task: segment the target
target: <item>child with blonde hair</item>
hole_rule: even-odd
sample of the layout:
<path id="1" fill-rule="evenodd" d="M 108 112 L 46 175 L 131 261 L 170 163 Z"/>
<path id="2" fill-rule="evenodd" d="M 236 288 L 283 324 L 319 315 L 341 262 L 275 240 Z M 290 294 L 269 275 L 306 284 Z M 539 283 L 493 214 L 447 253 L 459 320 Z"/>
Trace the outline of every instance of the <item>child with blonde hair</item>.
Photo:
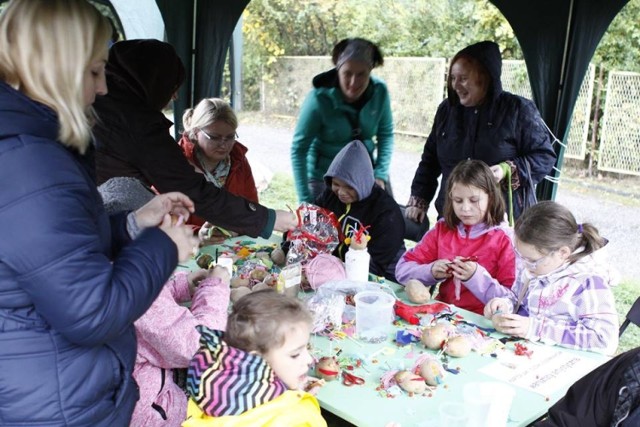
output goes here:
<path id="1" fill-rule="evenodd" d="M 402 285 L 411 279 L 416 279 L 428 286 L 440 285 L 437 298 L 442 301 L 481 314 L 487 299 L 483 291 L 493 285 L 510 288 L 515 278 L 515 257 L 510 236 L 511 232 L 505 221 L 505 205 L 490 167 L 480 160 L 468 160 L 460 163 L 454 168 L 448 180 L 444 211 L 444 215 L 414 248 L 405 253 L 396 266 L 396 278 Z"/>
<path id="2" fill-rule="evenodd" d="M 495 287 L 491 290 L 498 298 L 491 299 L 484 309 L 485 316 L 492 318 L 496 329 L 503 333 L 528 339 L 572 348 L 612 354 L 618 346 L 618 317 L 611 287 L 617 284 L 617 278 L 605 258 L 604 247 L 607 242 L 599 234 L 597 229 L 589 223 L 578 224 L 572 213 L 562 205 L 551 201 L 543 201 L 527 209 L 515 224 L 515 249 L 519 262 L 517 279 L 511 290 Z"/>
<path id="3" fill-rule="evenodd" d="M 263 290 L 250 293 L 236 302 L 228 318 L 226 333 L 199 326 L 201 347 L 191 361 L 188 372 L 187 387 L 190 398 L 184 427 L 215 426 L 294 426 L 325 427 L 326 423 L 320 413 L 319 404 L 313 395 L 303 390 L 310 380 L 307 374 L 312 358 L 307 348 L 312 325 L 312 317 L 301 301 L 279 294 L 272 290 Z"/>

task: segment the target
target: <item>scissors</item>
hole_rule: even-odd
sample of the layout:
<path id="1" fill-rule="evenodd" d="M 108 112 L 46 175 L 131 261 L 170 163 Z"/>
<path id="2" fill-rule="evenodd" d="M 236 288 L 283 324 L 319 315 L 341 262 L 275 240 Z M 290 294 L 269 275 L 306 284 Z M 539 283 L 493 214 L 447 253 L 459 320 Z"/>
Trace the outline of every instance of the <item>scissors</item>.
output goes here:
<path id="1" fill-rule="evenodd" d="M 343 380 L 343 384 L 347 386 L 358 385 L 362 385 L 366 382 L 365 381 L 364 379 L 344 371 L 342 372 Z"/>

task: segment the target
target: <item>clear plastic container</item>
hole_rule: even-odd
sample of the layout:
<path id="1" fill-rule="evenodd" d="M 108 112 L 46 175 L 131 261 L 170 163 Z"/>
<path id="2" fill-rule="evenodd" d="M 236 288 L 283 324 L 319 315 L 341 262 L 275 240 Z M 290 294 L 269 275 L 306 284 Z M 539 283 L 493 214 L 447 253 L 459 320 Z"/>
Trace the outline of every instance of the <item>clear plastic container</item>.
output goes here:
<path id="1" fill-rule="evenodd" d="M 392 323 L 394 318 L 393 309 L 395 298 L 391 295 L 383 291 L 361 291 L 355 295 L 356 319 L 356 334 L 359 339 L 366 342 L 375 343 L 383 342 L 387 340 L 392 329 Z"/>

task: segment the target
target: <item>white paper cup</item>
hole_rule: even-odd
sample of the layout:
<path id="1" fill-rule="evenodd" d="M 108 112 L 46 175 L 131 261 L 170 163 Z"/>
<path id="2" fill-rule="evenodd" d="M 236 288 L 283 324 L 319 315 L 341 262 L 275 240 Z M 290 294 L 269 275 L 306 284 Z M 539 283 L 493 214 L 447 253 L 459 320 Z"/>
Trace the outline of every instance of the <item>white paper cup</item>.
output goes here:
<path id="1" fill-rule="evenodd" d="M 495 381 L 489 381 L 487 382 L 473 382 L 465 385 L 463 392 L 463 400 L 466 407 L 469 418 L 467 427 L 505 427 L 507 423 L 512 402 L 516 392 L 514 388 L 507 384 Z"/>

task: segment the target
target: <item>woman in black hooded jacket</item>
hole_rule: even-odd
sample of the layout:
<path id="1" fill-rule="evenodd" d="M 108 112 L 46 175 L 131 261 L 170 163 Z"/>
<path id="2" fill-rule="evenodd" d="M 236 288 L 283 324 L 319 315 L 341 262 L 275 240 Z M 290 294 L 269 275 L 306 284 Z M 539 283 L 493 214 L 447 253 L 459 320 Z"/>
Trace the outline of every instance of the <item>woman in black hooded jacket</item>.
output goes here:
<path id="1" fill-rule="evenodd" d="M 455 166 L 461 161 L 467 159 L 479 159 L 490 165 L 497 181 L 501 183 L 506 202 L 509 207 L 508 188 L 512 190 L 513 219 L 517 218 L 523 210 L 525 189 L 540 182 L 553 168 L 556 156 L 551 144 L 549 132 L 533 102 L 503 90 L 501 80 L 502 59 L 497 43 L 484 41 L 469 46 L 457 53 L 452 60 L 447 83 L 448 97 L 439 105 L 431 132 L 425 144 L 421 160 L 416 171 L 411 188 L 411 195 L 406 212 L 407 218 L 420 223 L 425 219 L 428 207 L 438 189 L 438 177 L 442 175 L 440 190 L 434 204 L 440 217 L 442 213 L 447 178 Z"/>

